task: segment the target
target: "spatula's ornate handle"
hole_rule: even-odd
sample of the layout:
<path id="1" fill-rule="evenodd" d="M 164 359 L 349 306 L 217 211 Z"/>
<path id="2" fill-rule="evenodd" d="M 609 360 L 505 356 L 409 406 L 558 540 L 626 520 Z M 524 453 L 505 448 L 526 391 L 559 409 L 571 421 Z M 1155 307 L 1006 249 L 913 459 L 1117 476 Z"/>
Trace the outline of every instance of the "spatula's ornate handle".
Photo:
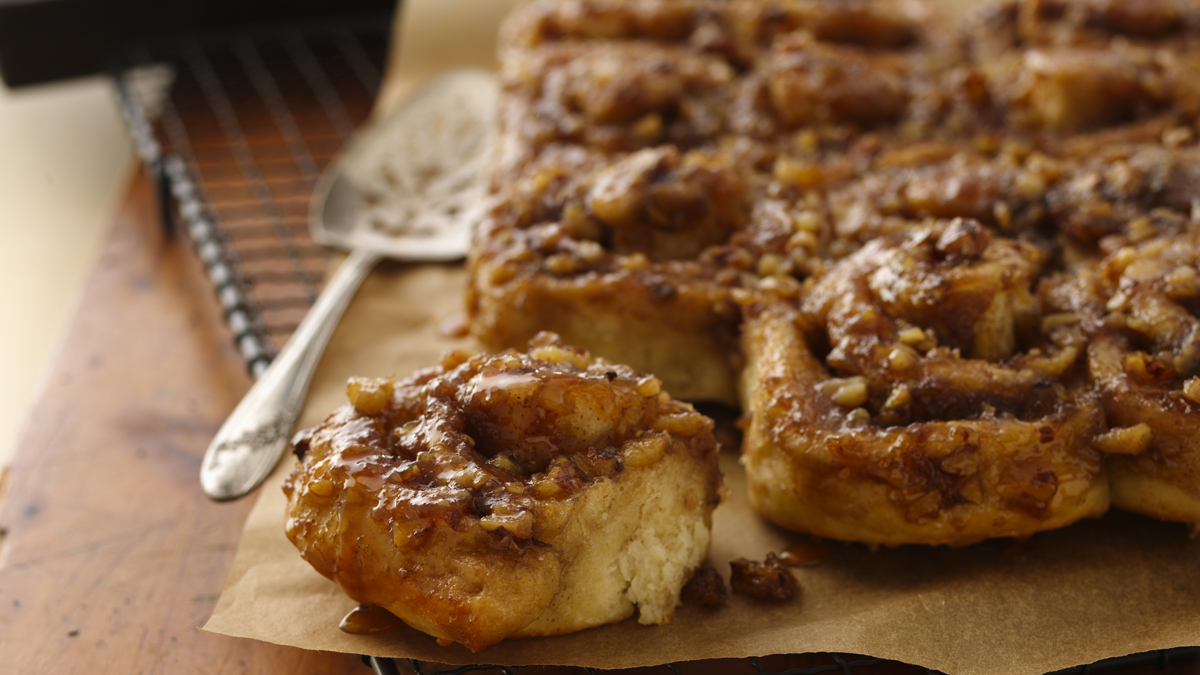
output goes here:
<path id="1" fill-rule="evenodd" d="M 344 261 L 287 343 L 222 426 L 207 450 L 201 469 L 201 484 L 206 496 L 219 501 L 236 499 L 252 491 L 271 473 L 288 446 L 291 433 L 317 363 L 341 315 L 363 280 L 380 258 L 375 253 L 355 251 Z"/>

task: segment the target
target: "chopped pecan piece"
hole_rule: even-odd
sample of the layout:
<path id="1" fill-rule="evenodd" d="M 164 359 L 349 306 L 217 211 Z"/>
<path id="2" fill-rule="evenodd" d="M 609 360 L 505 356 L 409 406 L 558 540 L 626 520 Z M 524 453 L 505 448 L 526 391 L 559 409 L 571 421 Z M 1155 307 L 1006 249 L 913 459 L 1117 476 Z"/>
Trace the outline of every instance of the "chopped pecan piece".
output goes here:
<path id="1" fill-rule="evenodd" d="M 717 570 L 708 566 L 702 566 L 695 569 L 692 577 L 682 589 L 682 598 L 685 603 L 705 607 L 722 607 L 728 603 L 728 592 L 722 578 Z"/>
<path id="2" fill-rule="evenodd" d="M 739 559 L 731 562 L 731 586 L 734 592 L 765 600 L 781 602 L 791 600 L 799 590 L 797 581 L 792 573 L 779 557 L 769 552 L 764 562 Z"/>

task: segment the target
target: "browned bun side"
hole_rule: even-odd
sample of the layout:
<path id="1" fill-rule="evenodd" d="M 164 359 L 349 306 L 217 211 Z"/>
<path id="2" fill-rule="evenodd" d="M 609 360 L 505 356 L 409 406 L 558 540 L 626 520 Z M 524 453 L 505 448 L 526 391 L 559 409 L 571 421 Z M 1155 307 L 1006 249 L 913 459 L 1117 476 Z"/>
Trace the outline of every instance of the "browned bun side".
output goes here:
<path id="1" fill-rule="evenodd" d="M 297 436 L 298 467 L 283 487 L 289 499 L 287 535 L 316 570 L 339 584 L 354 601 L 382 606 L 422 632 L 478 650 L 508 637 L 561 634 L 623 619 L 637 612 L 640 623 L 665 623 L 672 617 L 683 585 L 708 554 L 712 511 L 718 502 L 721 479 L 711 421 L 663 392 L 657 379 L 564 345 L 554 335 L 542 334 L 530 344 L 530 352 L 472 356 L 450 353 L 439 366 L 402 381 L 355 378 L 348 385 L 349 402 L 319 426 Z"/>

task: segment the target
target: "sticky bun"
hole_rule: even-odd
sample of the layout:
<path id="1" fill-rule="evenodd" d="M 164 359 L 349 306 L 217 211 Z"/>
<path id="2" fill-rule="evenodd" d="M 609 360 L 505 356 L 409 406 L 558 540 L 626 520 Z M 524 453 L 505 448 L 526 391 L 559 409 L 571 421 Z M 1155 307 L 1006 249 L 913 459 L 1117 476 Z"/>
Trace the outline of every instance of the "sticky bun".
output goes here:
<path id="1" fill-rule="evenodd" d="M 799 302 L 759 295 L 748 301 L 743 346 L 748 363 L 743 382 L 744 408 L 751 412 L 743 453 L 753 506 L 780 526 L 833 538 L 892 545 L 907 543 L 961 544 L 998 536 L 1024 536 L 1105 512 L 1109 499 L 1101 455 L 1087 442 L 1104 427 L 1099 405 L 1071 375 L 1082 371 L 1083 353 L 1079 345 L 1060 347 L 1041 337 L 1034 285 L 1043 262 L 1037 248 L 993 236 L 977 221 L 940 221 L 905 234 L 882 237 L 812 279 Z"/>
<path id="2" fill-rule="evenodd" d="M 721 481 L 711 420 L 669 397 L 657 378 L 588 355 L 545 333 L 531 341 L 528 352 L 485 355 L 448 354 L 440 365 L 403 380 L 355 378 L 348 385 L 349 402 L 320 425 L 297 435 L 294 448 L 301 461 L 283 488 L 289 499 L 286 533 L 307 561 L 359 603 L 379 605 L 424 633 L 477 650 L 509 637 L 556 635 L 624 619 L 636 613 L 641 624 L 665 623 L 672 618 L 682 588 L 708 554 L 712 511 L 718 503 Z"/>

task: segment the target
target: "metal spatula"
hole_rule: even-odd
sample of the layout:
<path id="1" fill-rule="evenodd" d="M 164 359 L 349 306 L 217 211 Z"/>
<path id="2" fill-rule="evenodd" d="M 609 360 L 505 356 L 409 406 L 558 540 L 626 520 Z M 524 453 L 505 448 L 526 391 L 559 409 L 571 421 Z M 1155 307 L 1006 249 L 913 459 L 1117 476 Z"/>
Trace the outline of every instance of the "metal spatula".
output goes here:
<path id="1" fill-rule="evenodd" d="M 459 70 L 439 77 L 417 91 L 386 118 L 362 129 L 325 173 L 314 192 L 309 224 L 316 240 L 350 252 L 282 350 L 227 419 L 208 448 L 201 469 L 201 486 L 208 497 L 221 501 L 236 499 L 255 489 L 271 473 L 286 449 L 316 366 L 340 316 L 368 272 L 384 257 L 405 261 L 449 261 L 465 256 L 472 226 L 482 218 L 486 191 L 485 175 L 493 140 L 498 87 L 495 76 L 485 71 Z"/>

